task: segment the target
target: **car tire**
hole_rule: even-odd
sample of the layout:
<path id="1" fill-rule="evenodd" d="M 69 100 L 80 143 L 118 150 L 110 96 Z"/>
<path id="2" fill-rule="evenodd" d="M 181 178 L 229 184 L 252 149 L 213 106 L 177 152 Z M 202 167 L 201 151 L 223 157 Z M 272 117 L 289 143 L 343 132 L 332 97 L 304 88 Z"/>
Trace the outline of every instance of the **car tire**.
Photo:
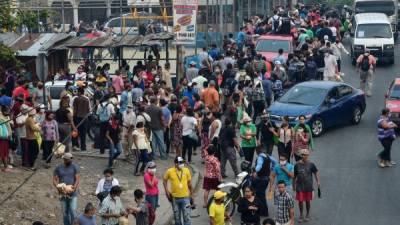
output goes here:
<path id="1" fill-rule="evenodd" d="M 352 118 L 351 123 L 354 125 L 356 125 L 360 123 L 362 116 L 362 112 L 360 107 L 358 106 L 356 106 L 353 110 L 352 114 Z"/>
<path id="2" fill-rule="evenodd" d="M 313 135 L 313 136 L 318 137 L 322 135 L 324 131 L 324 129 L 325 129 L 323 120 L 320 118 L 316 118 L 311 124 L 311 128 Z"/>

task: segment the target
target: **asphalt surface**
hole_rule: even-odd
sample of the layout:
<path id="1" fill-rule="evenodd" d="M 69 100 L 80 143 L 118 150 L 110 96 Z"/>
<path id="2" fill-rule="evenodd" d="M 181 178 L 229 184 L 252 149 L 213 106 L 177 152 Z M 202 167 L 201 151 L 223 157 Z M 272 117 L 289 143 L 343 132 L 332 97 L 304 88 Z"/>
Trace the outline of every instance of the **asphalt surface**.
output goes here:
<path id="1" fill-rule="evenodd" d="M 395 64 L 390 66 L 384 65 L 378 67 L 375 73 L 372 97 L 367 98 L 367 107 L 359 126 L 348 125 L 337 127 L 327 130 L 323 136 L 315 139 L 315 150 L 311 154 L 310 158 L 317 166 L 320 172 L 321 180 L 322 199 L 315 198 L 312 203 L 311 214 L 311 221 L 304 224 L 315 225 L 381 225 L 400 224 L 400 203 L 399 199 L 400 181 L 400 164 L 396 167 L 382 169 L 378 167 L 376 153 L 382 149 L 376 137 L 376 122 L 384 103 L 384 95 L 391 81 L 400 74 L 397 69 L 400 64 L 400 46 L 396 44 L 395 53 L 396 57 Z M 343 55 L 342 64 L 342 70 L 346 75 L 344 81 L 357 88 L 359 87 L 359 77 L 348 56 Z M 199 217 L 192 218 L 192 225 L 209 224 L 209 219 L 205 209 L 201 208 L 203 192 L 201 189 L 196 198 L 198 209 L 192 214 Z M 392 152 L 392 159 L 400 163 L 400 157 L 398 139 L 393 143 Z M 236 212 L 232 222 L 233 225 L 240 224 L 240 215 Z M 199 162 L 201 156 L 197 156 L 196 166 L 203 171 L 203 167 Z M 227 168 L 228 174 L 232 181 L 233 173 L 228 163 Z M 268 203 L 272 218 L 275 210 L 272 204 Z M 297 204 L 295 209 L 296 223 L 299 215 Z"/>

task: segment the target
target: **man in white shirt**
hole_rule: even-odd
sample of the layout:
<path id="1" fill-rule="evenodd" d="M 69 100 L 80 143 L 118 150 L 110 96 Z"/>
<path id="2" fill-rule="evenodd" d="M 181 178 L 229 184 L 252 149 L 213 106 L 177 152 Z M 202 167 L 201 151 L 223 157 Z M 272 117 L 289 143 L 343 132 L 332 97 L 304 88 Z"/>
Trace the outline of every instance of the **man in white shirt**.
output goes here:
<path id="1" fill-rule="evenodd" d="M 336 58 L 333 54 L 332 50 L 327 46 L 328 48 L 324 54 L 325 54 L 324 60 L 325 64 L 323 75 L 325 81 L 336 81 L 336 76 L 338 73 L 337 62 Z"/>
<path id="2" fill-rule="evenodd" d="M 196 83 L 196 86 L 195 87 L 198 91 L 198 93 L 202 93 L 200 92 L 202 91 L 204 87 L 204 83 L 208 81 L 207 80 L 203 75 L 199 75 L 193 79 L 192 82 L 192 83 Z"/>
<path id="3" fill-rule="evenodd" d="M 203 62 L 203 61 L 208 59 L 211 63 L 213 60 L 212 58 L 207 51 L 207 48 L 205 47 L 202 48 L 203 51 L 198 54 L 199 60 L 199 62 Z"/>
<path id="4" fill-rule="evenodd" d="M 133 110 L 133 106 L 131 103 L 127 105 L 127 110 L 122 113 L 122 117 L 123 123 L 122 121 L 123 126 L 122 133 L 122 144 L 124 153 L 127 159 L 131 154 L 130 149 L 132 145 L 133 141 L 133 138 L 132 133 L 135 127 L 136 123 L 136 115 L 134 111 Z"/>

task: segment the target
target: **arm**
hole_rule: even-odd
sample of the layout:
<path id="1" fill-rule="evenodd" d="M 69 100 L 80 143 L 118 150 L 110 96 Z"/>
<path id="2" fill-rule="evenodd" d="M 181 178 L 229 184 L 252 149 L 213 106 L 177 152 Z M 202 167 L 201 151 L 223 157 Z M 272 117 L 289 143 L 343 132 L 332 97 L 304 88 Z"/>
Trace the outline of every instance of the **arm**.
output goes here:
<path id="1" fill-rule="evenodd" d="M 78 172 L 75 176 L 75 182 L 73 186 L 74 190 L 77 190 L 79 188 L 80 182 L 80 178 L 81 178 L 79 173 Z"/>
<path id="2" fill-rule="evenodd" d="M 255 171 L 258 172 L 262 169 L 262 165 L 263 165 L 265 159 L 263 158 L 265 157 L 259 156 L 258 155 L 257 161 L 256 168 L 255 166 Z"/>
<path id="3" fill-rule="evenodd" d="M 293 207 L 289 209 L 290 223 L 290 225 L 294 225 L 294 208 Z"/>
<path id="4" fill-rule="evenodd" d="M 320 179 L 318 170 L 315 174 L 314 172 L 314 176 L 315 178 L 317 183 L 317 187 L 320 187 Z"/>
<path id="5" fill-rule="evenodd" d="M 72 129 L 76 131 L 77 129 L 73 121 L 73 119 L 71 113 L 68 113 L 67 118 L 68 116 L 68 120 L 72 127 Z"/>
<path id="6" fill-rule="evenodd" d="M 272 192 L 274 188 L 275 180 L 276 175 L 274 171 L 271 171 L 270 177 L 270 181 L 269 192 Z"/>
<path id="7" fill-rule="evenodd" d="M 113 142 L 110 136 L 110 133 L 107 129 L 106 134 L 106 138 L 109 140 L 110 144 L 113 144 Z"/>
<path id="8" fill-rule="evenodd" d="M 96 195 L 100 193 L 101 191 L 102 193 L 102 187 L 104 183 L 103 179 L 105 178 L 101 179 L 98 183 L 95 193 Z"/>

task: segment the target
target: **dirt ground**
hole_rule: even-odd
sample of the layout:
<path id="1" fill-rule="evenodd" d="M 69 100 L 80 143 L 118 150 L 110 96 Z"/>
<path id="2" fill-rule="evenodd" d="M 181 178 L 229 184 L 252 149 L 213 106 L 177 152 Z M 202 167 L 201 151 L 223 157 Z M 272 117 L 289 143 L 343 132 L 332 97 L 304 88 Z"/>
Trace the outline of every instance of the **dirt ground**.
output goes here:
<path id="1" fill-rule="evenodd" d="M 57 164 L 62 163 L 62 159 L 57 159 L 52 161 L 52 166 L 49 170 L 43 168 L 41 160 L 36 161 L 38 169 L 25 185 L 20 189 L 8 200 L 4 204 L 0 205 L 0 225 L 31 225 L 33 221 L 39 220 L 49 225 L 62 225 L 62 216 L 57 191 L 52 185 L 52 177 L 53 171 Z M 103 177 L 102 173 L 107 164 L 107 159 L 79 156 L 75 156 L 74 163 L 80 166 L 81 172 L 81 177 L 80 193 L 78 197 L 78 213 L 81 213 L 86 203 L 91 202 L 97 205 L 98 201 L 94 194 L 98 181 Z M 143 177 L 137 177 L 133 176 L 133 165 L 124 161 L 119 160 L 114 171 L 114 177 L 118 179 L 124 190 L 121 196 L 125 207 L 134 204 L 133 191 L 138 188 L 143 188 Z M 24 181 L 28 177 L 33 173 L 31 171 L 27 171 L 20 167 L 16 167 L 13 171 L 8 173 L 0 172 L 0 203 Z M 158 162 L 157 176 L 160 177 L 162 172 L 169 166 L 167 161 Z M 135 219 L 130 217 L 131 221 Z"/>

